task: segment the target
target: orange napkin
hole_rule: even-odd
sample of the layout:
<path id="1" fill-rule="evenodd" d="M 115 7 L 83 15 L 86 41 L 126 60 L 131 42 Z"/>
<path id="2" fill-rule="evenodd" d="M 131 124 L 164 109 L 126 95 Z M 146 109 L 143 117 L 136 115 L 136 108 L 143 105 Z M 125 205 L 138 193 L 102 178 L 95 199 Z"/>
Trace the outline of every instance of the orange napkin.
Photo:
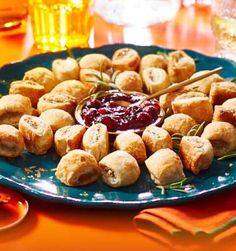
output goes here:
<path id="1" fill-rule="evenodd" d="M 169 207 L 163 207 L 147 209 L 142 211 L 136 216 L 134 218 L 134 224 L 138 231 L 147 236 L 163 244 L 171 247 L 175 246 L 176 249 L 182 250 L 187 245 L 193 249 L 197 248 L 198 243 L 207 243 L 216 244 L 223 241 L 223 242 L 232 240 L 232 237 L 236 237 L 236 190 L 232 190 L 232 191 L 218 195 L 211 196 L 207 198 L 188 203 L 184 205 Z"/>

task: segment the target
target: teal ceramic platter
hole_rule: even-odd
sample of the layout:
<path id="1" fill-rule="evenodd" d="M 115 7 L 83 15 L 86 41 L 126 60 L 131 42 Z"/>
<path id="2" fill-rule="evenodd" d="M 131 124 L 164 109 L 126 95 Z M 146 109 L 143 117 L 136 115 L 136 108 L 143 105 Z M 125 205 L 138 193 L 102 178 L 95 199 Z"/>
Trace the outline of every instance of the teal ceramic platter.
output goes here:
<path id="1" fill-rule="evenodd" d="M 228 160 L 222 161 L 214 160 L 210 169 L 202 172 L 191 181 L 196 187 L 187 193 L 183 193 L 174 191 L 169 191 L 162 195 L 159 189 L 156 188 L 144 166 L 141 168 L 142 172 L 141 176 L 136 184 L 125 188 L 114 189 L 107 186 L 100 181 L 85 187 L 67 187 L 57 180 L 54 174 L 59 158 L 53 150 L 52 150 L 45 155 L 41 156 L 37 156 L 24 152 L 23 156 L 13 159 L 0 158 L 0 184 L 2 184 L 40 199 L 44 199 L 49 201 L 67 203 L 87 207 L 118 208 L 142 208 L 153 207 L 161 205 L 172 205 L 192 200 L 235 187 L 236 185 L 236 161 L 232 160 Z M 56 58 L 67 58 L 67 52 L 57 52 L 37 55 L 23 61 L 6 65 L 0 69 L 0 92 L 7 95 L 9 84 L 12 80 L 21 79 L 25 71 L 38 66 L 43 66 L 51 69 L 51 62 Z M 221 66 L 225 69 L 221 73 L 222 77 L 227 78 L 236 77 L 236 64 L 227 60 L 213 57 L 209 57 L 193 51 L 186 50 L 187 53 L 196 59 L 197 70 L 212 69 Z M 102 53 L 111 58 L 114 51 L 123 47 L 128 47 L 136 49 L 142 55 L 159 52 L 167 52 L 171 50 L 154 46 L 138 46 L 127 44 L 115 44 L 93 49 L 74 49 L 73 51 L 77 58 L 89 53 Z"/>

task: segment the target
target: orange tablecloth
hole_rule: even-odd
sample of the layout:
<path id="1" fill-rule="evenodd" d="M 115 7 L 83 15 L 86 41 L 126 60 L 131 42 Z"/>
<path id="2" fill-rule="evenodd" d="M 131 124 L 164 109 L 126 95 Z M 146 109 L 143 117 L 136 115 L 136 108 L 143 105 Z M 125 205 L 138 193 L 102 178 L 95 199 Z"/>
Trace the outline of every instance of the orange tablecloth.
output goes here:
<path id="1" fill-rule="evenodd" d="M 135 210 L 126 211 L 94 209 L 84 209 L 51 203 L 38 200 L 27 196 L 30 206 L 30 210 L 27 218 L 20 224 L 14 228 L 4 232 L 0 232 L 0 250 L 9 251 L 25 251 L 32 250 L 36 251 L 49 250 L 57 251 L 72 250 L 101 250 L 106 251 L 115 250 L 135 250 L 139 251 L 166 250 L 157 243 L 139 234 L 134 228 L 132 224 L 132 218 L 139 212 Z M 164 24 L 152 26 L 150 29 L 140 28 L 124 28 L 105 23 L 101 18 L 95 17 L 94 39 L 91 43 L 92 46 L 98 46 L 109 43 L 123 42 L 147 45 L 153 44 L 176 48 L 187 48 L 197 50 L 210 55 L 214 54 L 214 39 L 210 27 L 210 12 L 209 8 L 196 7 L 189 7 L 188 9 L 182 8 L 176 18 L 171 22 Z M 33 54 L 39 53 L 33 46 L 33 40 L 29 26 L 27 32 L 22 34 L 7 36 L 0 36 L 0 66 L 12 61 L 21 60 Z M 216 201 L 223 203 L 224 195 L 219 195 Z M 227 251 L 227 244 L 223 249 Z M 233 195 L 235 190 L 229 192 Z M 233 250 L 231 245 L 228 250 Z M 222 251 L 222 246 L 218 248 Z"/>

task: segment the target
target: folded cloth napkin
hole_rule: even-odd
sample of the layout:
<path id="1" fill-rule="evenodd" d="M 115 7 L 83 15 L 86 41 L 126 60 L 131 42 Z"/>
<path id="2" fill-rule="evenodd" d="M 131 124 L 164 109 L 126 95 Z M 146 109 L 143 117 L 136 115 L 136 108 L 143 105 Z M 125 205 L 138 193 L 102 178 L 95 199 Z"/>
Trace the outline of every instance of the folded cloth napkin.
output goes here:
<path id="1" fill-rule="evenodd" d="M 188 248 L 197 249 L 199 243 L 203 243 L 215 245 L 227 240 L 229 241 L 236 236 L 236 195 L 235 197 L 236 190 L 234 190 L 202 199 L 182 205 L 170 207 L 160 207 L 142 210 L 138 215 L 134 217 L 134 224 L 138 231 L 149 237 L 173 248 L 174 245 L 176 249 L 185 250 L 182 248 L 188 246 Z"/>

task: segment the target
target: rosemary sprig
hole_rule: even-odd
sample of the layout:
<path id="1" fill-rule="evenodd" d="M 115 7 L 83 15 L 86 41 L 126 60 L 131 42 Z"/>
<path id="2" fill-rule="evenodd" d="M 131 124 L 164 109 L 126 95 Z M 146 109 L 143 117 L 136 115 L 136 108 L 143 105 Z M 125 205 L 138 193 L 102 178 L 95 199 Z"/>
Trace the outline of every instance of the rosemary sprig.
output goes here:
<path id="1" fill-rule="evenodd" d="M 169 56 L 167 52 L 161 51 L 157 51 L 156 53 L 157 55 L 161 55 L 166 59 L 168 60 Z"/>
<path id="2" fill-rule="evenodd" d="M 68 56 L 74 59 L 76 59 L 76 58 L 72 50 L 66 45 L 65 45 Z"/>
<path id="3" fill-rule="evenodd" d="M 218 158 L 217 160 L 223 160 L 227 159 L 236 158 L 236 151 L 231 151 L 233 152 L 230 152 Z"/>
<path id="4" fill-rule="evenodd" d="M 236 77 L 231 77 L 233 78 L 226 78 L 225 80 L 236 83 Z"/>
<path id="5" fill-rule="evenodd" d="M 172 183 L 168 185 L 159 185 L 155 187 L 161 190 L 161 194 L 164 195 L 166 191 L 166 190 L 179 191 L 177 192 L 187 193 L 191 190 L 194 189 L 194 185 L 190 183 L 193 179 L 193 177 L 192 176 L 185 178 L 177 182 Z"/>

